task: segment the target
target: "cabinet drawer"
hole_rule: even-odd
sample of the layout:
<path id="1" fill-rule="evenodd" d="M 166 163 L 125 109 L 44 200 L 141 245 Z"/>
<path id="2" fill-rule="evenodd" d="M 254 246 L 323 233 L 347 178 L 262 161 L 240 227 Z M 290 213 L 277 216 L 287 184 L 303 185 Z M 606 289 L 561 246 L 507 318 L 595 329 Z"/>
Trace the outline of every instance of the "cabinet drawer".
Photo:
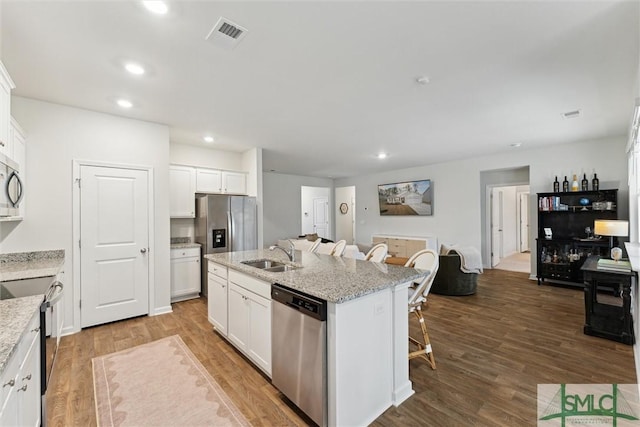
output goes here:
<path id="1" fill-rule="evenodd" d="M 387 244 L 389 243 L 387 238 L 385 238 L 373 236 L 372 241 L 373 245 L 375 245 L 381 243 Z"/>
<path id="2" fill-rule="evenodd" d="M 171 249 L 171 253 L 170 255 L 171 259 L 191 257 L 199 257 L 200 255 L 200 249 L 199 247 L 195 247 L 193 248 L 181 248 Z"/>
<path id="3" fill-rule="evenodd" d="M 544 277 L 559 279 L 571 279 L 571 272 L 572 270 L 570 264 L 564 263 L 542 263 L 542 273 Z"/>
<path id="4" fill-rule="evenodd" d="M 3 372 L 2 376 L 0 376 L 0 412 L 1 412 L 6 400 L 10 394 L 15 388 L 18 382 L 19 364 L 21 360 L 15 352 L 10 359 Z"/>
<path id="5" fill-rule="evenodd" d="M 267 282 L 261 280 L 234 270 L 229 270 L 229 281 L 246 289 L 254 293 L 270 300 L 271 298 L 271 284 Z"/>
<path id="6" fill-rule="evenodd" d="M 227 267 L 213 262 L 209 260 L 208 271 L 211 273 L 225 280 L 225 282 L 228 276 L 228 271 Z"/>

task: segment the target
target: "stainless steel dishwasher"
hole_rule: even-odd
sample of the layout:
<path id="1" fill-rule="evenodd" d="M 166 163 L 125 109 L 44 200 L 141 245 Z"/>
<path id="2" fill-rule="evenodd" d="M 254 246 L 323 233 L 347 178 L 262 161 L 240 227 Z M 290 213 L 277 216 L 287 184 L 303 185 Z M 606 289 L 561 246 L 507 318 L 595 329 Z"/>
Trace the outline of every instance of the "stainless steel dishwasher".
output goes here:
<path id="1" fill-rule="evenodd" d="M 327 392 L 326 317 L 326 301 L 274 284 L 271 291 L 272 303 L 272 383 L 299 408 L 320 426 L 327 426 Z"/>

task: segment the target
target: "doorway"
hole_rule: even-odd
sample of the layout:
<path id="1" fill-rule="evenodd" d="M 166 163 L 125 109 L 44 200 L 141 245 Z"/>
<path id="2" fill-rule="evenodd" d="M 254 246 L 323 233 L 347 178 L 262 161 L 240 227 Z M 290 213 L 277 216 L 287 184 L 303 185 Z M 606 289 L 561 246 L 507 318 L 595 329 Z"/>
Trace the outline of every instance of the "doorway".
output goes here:
<path id="1" fill-rule="evenodd" d="M 141 315 L 148 314 L 150 305 L 150 270 L 153 264 L 150 257 L 152 216 L 152 174 L 150 168 L 128 167 L 124 166 L 74 162 L 74 243 L 74 259 L 78 260 L 74 267 L 74 292 L 78 297 L 78 311 L 74 311 L 74 316 L 78 316 L 82 328 Z"/>
<path id="2" fill-rule="evenodd" d="M 481 194 L 482 194 L 481 224 L 482 230 L 481 237 L 483 263 L 485 268 L 492 268 L 507 269 L 511 271 L 531 272 L 529 220 L 530 208 L 529 166 L 519 168 L 482 171 L 480 175 Z"/>
<path id="3" fill-rule="evenodd" d="M 332 239 L 331 224 L 331 218 L 329 208 L 330 188 L 326 187 L 315 187 L 301 186 L 301 235 L 317 233 L 318 236 L 327 239 Z"/>
<path id="4" fill-rule="evenodd" d="M 491 188 L 491 242 L 492 268 L 503 269 L 513 271 L 530 272 L 530 260 L 528 211 L 529 185 L 520 186 L 503 186 Z"/>

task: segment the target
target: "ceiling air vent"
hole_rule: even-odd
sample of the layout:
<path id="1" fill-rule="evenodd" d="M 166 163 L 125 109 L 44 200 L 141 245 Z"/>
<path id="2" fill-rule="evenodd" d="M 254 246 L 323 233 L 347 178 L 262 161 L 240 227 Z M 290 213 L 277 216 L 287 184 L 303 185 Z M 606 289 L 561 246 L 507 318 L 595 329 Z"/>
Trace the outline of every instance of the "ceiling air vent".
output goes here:
<path id="1" fill-rule="evenodd" d="M 230 50 L 234 48 L 244 37 L 248 31 L 248 30 L 232 22 L 225 18 L 221 17 L 206 37 L 205 39 L 210 41 L 215 45 Z"/>

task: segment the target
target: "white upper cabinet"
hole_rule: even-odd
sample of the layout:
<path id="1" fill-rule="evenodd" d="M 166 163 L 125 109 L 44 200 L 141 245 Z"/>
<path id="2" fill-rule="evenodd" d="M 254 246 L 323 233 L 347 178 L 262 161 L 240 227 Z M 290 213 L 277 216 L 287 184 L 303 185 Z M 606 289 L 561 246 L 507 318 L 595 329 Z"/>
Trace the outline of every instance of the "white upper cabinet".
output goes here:
<path id="1" fill-rule="evenodd" d="M 206 169 L 200 169 L 200 168 L 196 170 L 196 189 L 198 193 L 222 193 L 223 186 L 222 183 L 222 171 L 218 170 Z"/>
<path id="2" fill-rule="evenodd" d="M 211 193 L 234 194 L 247 194 L 247 174 L 243 172 L 223 171 L 219 170 L 198 168 L 196 171 L 197 193 Z"/>
<path id="3" fill-rule="evenodd" d="M 223 184 L 223 192 L 231 194 L 247 194 L 247 177 L 245 173 L 237 172 L 230 172 L 226 171 L 222 172 Z"/>
<path id="4" fill-rule="evenodd" d="M 0 153 L 10 157 L 12 156 L 12 151 L 10 135 L 11 117 L 10 105 L 11 101 L 11 91 L 15 86 L 8 73 L 0 61 Z"/>
<path id="5" fill-rule="evenodd" d="M 195 213 L 196 174 L 194 168 L 181 166 L 170 166 L 169 170 L 170 176 L 170 217 L 175 218 L 195 218 Z"/>

